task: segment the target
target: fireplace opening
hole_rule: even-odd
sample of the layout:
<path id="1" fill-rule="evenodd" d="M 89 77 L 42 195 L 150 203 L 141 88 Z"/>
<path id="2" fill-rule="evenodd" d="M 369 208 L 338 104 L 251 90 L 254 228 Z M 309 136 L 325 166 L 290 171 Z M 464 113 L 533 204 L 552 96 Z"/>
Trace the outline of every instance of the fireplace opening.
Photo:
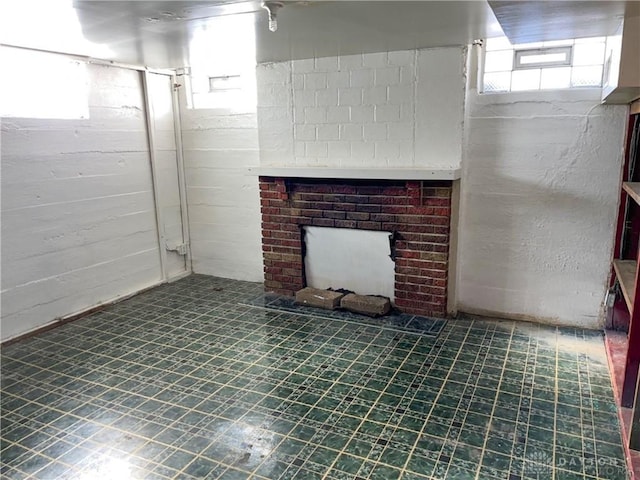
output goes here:
<path id="1" fill-rule="evenodd" d="M 395 263 L 392 258 L 392 248 L 393 236 L 392 232 L 309 226 L 303 226 L 305 253 L 304 263 L 306 278 L 306 286 L 322 289 L 346 289 L 361 295 L 378 295 L 387 297 L 394 303 L 395 277 Z"/>

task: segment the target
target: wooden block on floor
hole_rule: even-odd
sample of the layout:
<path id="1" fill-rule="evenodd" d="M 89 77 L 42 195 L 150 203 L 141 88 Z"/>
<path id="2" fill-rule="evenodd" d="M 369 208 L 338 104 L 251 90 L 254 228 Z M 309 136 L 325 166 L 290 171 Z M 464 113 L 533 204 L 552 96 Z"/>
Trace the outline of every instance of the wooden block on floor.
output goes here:
<path id="1" fill-rule="evenodd" d="M 307 287 L 295 293 L 295 301 L 300 304 L 317 307 L 325 309 L 332 310 L 339 308 L 341 299 L 344 297 L 344 294 L 338 292 L 327 290 L 323 290 L 310 287 Z"/>
<path id="2" fill-rule="evenodd" d="M 387 297 L 374 296 L 351 294 L 346 294 L 341 301 L 341 307 L 350 311 L 371 316 L 380 316 L 385 315 L 389 312 L 391 307 L 390 301 Z"/>

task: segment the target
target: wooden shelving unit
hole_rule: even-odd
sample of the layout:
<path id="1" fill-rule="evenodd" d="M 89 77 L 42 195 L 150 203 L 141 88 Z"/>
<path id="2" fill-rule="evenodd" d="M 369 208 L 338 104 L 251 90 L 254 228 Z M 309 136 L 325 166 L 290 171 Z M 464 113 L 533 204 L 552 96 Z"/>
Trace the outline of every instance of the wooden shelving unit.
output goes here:
<path id="1" fill-rule="evenodd" d="M 627 307 L 631 313 L 633 306 L 633 304 L 636 278 L 637 264 L 636 260 L 614 260 L 613 265 L 616 276 L 620 284 Z"/>
<path id="2" fill-rule="evenodd" d="M 631 197 L 637 204 L 640 204 L 640 182 L 623 182 L 623 188 Z"/>
<path id="3" fill-rule="evenodd" d="M 640 377 L 637 382 L 636 389 L 636 404 L 633 410 L 630 433 L 629 442 L 629 447 L 632 449 L 637 451 L 640 450 L 640 428 L 637 427 L 640 425 L 640 409 L 638 404 L 637 406 L 638 398 L 640 395 Z"/>
<path id="4" fill-rule="evenodd" d="M 635 259 L 614 259 L 613 264 L 613 270 L 623 296 L 629 316 L 628 334 L 626 340 L 626 351 L 624 355 L 624 363 L 609 361 L 613 369 L 612 373 L 617 379 L 621 421 L 623 425 L 623 430 L 628 437 L 626 447 L 633 450 L 640 450 L 640 390 L 640 283 L 639 279 L 640 267 L 640 241 Z M 636 206 L 630 211 L 634 212 L 630 217 L 626 214 L 628 202 L 633 202 L 640 207 L 640 182 L 623 181 L 621 188 L 621 200 L 616 238 L 616 253 L 622 255 L 625 250 L 621 247 L 625 242 L 625 234 L 626 226 L 630 218 L 637 222 Z M 630 108 L 629 127 L 625 151 L 625 160 L 624 175 L 626 180 L 630 170 L 629 165 L 633 166 L 635 162 L 630 154 L 630 146 L 634 140 L 631 131 L 638 120 L 637 116 L 640 112 L 640 101 L 636 101 Z M 637 458 L 637 454 L 628 450 L 629 458 Z"/>
<path id="5" fill-rule="evenodd" d="M 623 383 L 620 396 L 620 403 L 622 407 L 630 408 L 634 406 L 636 388 L 640 366 L 640 322 L 640 308 L 633 308 L 640 305 L 640 289 L 636 288 L 638 284 L 638 265 L 636 260 L 614 260 L 614 270 L 620 284 L 630 316 L 629 330 L 628 335 L 628 346 L 625 366 Z"/>

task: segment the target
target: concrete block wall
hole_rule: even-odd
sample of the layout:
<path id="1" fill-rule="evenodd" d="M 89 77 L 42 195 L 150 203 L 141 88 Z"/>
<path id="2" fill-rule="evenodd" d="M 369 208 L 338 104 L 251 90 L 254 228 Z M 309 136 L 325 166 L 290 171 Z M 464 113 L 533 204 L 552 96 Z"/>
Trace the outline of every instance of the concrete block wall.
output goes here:
<path id="1" fill-rule="evenodd" d="M 461 156 L 466 50 L 461 48 L 434 49 L 399 51 L 298 60 L 258 65 L 257 70 L 258 100 L 258 117 L 261 164 L 270 166 L 397 167 L 458 168 Z"/>
<path id="2" fill-rule="evenodd" d="M 255 109 L 234 110 L 218 108 L 194 109 L 187 106 L 185 89 L 180 89 L 180 108 L 182 128 L 182 135 L 193 272 L 241 280 L 262 281 L 262 260 L 260 246 L 260 214 L 257 176 L 248 173 L 248 167 L 258 166 L 258 142 L 257 121 Z"/>
<path id="3" fill-rule="evenodd" d="M 442 316 L 446 314 L 447 300 L 448 262 L 452 182 L 386 181 L 309 180 L 297 179 L 287 181 L 281 178 L 260 177 L 260 190 L 262 218 L 262 249 L 264 257 L 265 288 L 289 296 L 305 286 L 303 255 L 302 226 L 306 225 L 397 232 L 395 282 L 395 304 L 401 311 L 414 314 Z"/>
<path id="4" fill-rule="evenodd" d="M 416 51 L 407 51 L 302 60 L 292 62 L 293 117 L 294 123 L 294 152 L 296 158 L 305 163 L 336 165 L 347 163 L 351 159 L 371 165 L 383 166 L 397 162 L 413 163 L 413 125 L 415 94 L 414 88 Z"/>
<path id="5" fill-rule="evenodd" d="M 584 327 L 602 326 L 601 308 L 609 273 L 626 114 L 626 106 L 600 106 L 598 90 L 479 95 L 470 87 L 464 116 L 464 50 L 459 47 L 258 65 L 259 113 L 181 109 L 194 268 L 196 272 L 257 281 L 263 280 L 258 182 L 245 168 L 260 164 L 317 166 L 340 157 L 339 166 L 357 166 L 376 161 L 375 153 L 402 121 L 384 115 L 395 86 L 403 87 L 403 72 L 414 66 L 412 138 L 402 142 L 411 145 L 412 156 L 397 156 L 391 166 L 454 165 L 464 152 L 456 302 L 459 310 Z M 2 123 L 2 317 L 3 341 L 53 320 L 156 283 L 161 279 L 140 80 L 133 71 L 90 65 L 90 120 L 13 119 Z M 354 211 L 329 210 L 312 223 L 378 222 L 356 205 Z M 420 252 L 420 258 L 400 259 L 408 279 L 427 267 L 425 256 L 441 252 Z M 306 78 L 314 93 L 312 106 L 300 105 L 295 93 Z M 361 104 L 347 105 L 352 88 L 360 91 Z M 294 155 L 296 141 L 304 143 L 304 157 Z M 317 109 L 326 110 L 326 123 L 316 122 Z M 307 156 L 307 150 L 324 152 L 326 142 L 327 157 Z M 441 278 L 423 288 L 444 287 Z M 398 73 L 380 84 L 388 69 Z M 423 236 L 409 241 L 431 245 Z M 434 231 L 415 231 L 425 235 L 444 235 Z M 374 159 L 362 156 L 373 147 Z M 306 125 L 306 108 L 313 109 Z M 294 115 L 304 123 L 294 124 Z"/>
<path id="6" fill-rule="evenodd" d="M 622 149 L 627 107 L 600 105 L 599 89 L 574 90 L 480 95 L 471 89 L 468 96 L 465 156 L 461 186 L 457 290 L 459 311 L 591 328 L 602 328 L 603 322 L 602 307 L 610 272 L 621 175 Z"/>
<path id="7" fill-rule="evenodd" d="M 88 102 L 90 117 L 82 119 L 3 118 L 1 130 L 2 250 L 2 341 L 8 340 L 54 322 L 59 319 L 133 293 L 162 281 L 141 77 L 139 72 L 106 66 L 86 65 L 89 84 L 88 100 L 80 90 L 71 101 Z"/>

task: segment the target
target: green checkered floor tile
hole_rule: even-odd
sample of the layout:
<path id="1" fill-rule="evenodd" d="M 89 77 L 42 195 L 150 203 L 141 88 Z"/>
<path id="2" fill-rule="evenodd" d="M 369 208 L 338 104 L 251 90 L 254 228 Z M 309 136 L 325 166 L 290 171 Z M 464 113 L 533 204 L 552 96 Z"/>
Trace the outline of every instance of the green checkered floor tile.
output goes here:
<path id="1" fill-rule="evenodd" d="M 194 275 L 175 283 L 159 287 L 82 319 L 2 348 L 2 364 L 0 474 L 6 479 L 329 479 L 627 479 L 618 423 L 601 335 L 588 331 L 473 319 L 449 321 L 437 337 L 304 313 L 269 310 L 250 304 L 262 291 L 258 284 Z"/>

